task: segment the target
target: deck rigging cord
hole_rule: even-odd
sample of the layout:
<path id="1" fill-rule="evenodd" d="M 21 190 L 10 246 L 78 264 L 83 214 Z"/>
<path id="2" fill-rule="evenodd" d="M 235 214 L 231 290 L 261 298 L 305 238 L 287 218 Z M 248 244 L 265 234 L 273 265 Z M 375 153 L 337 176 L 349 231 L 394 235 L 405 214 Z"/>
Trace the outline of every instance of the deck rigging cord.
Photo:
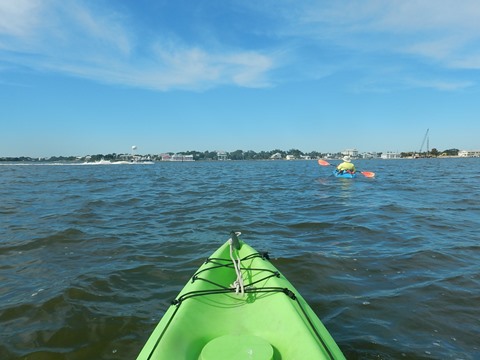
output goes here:
<path id="1" fill-rule="evenodd" d="M 230 248 L 230 257 L 234 266 L 235 272 L 237 276 L 236 280 L 232 283 L 231 287 L 235 289 L 235 294 L 243 296 L 245 293 L 244 283 L 241 269 L 241 260 L 239 256 L 238 251 L 241 246 L 238 239 L 237 234 L 238 236 L 242 233 L 232 231 L 231 236 L 229 240 Z M 235 259 L 234 251 L 236 255 Z"/>

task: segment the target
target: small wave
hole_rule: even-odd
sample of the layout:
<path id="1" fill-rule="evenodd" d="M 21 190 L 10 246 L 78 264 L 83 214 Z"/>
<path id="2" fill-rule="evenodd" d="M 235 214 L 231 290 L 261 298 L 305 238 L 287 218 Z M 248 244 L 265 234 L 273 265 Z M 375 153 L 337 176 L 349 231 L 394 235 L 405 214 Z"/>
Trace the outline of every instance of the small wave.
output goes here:
<path id="1" fill-rule="evenodd" d="M 59 231 L 41 238 L 31 239 L 18 243 L 20 242 L 11 243 L 13 242 L 0 243 L 0 252 L 5 253 L 14 251 L 19 252 L 26 252 L 31 250 L 53 246 L 65 246 L 72 243 L 75 243 L 80 240 L 84 240 L 85 236 L 84 232 L 78 229 L 74 228 L 70 228 L 60 231 Z"/>

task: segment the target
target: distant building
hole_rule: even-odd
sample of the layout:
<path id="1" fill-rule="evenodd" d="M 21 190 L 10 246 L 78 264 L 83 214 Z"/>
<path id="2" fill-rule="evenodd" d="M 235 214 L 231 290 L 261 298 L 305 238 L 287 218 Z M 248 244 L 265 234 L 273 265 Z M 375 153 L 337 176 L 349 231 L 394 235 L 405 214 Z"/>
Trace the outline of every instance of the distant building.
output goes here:
<path id="1" fill-rule="evenodd" d="M 347 149 L 342 152 L 342 155 L 347 156 L 349 156 L 353 158 L 357 158 L 358 156 L 358 150 L 356 149 Z"/>
<path id="2" fill-rule="evenodd" d="M 282 157 L 281 153 L 277 153 L 279 152 L 276 153 L 272 155 L 271 155 L 270 159 L 275 160 L 282 159 Z"/>
<path id="3" fill-rule="evenodd" d="M 287 155 L 286 158 L 286 160 L 295 160 L 295 156 L 293 155 Z"/>
<path id="4" fill-rule="evenodd" d="M 365 159 L 368 159 L 379 158 L 379 154 L 375 152 L 367 152 L 360 154 L 361 157 Z"/>
<path id="5" fill-rule="evenodd" d="M 170 161 L 178 161 L 182 162 L 189 161 L 194 161 L 193 156 L 194 155 L 186 155 L 180 154 L 176 154 L 172 156 L 171 155 Z"/>
<path id="6" fill-rule="evenodd" d="M 461 150 L 458 152 L 458 156 L 461 157 L 480 157 L 480 150 Z"/>
<path id="7" fill-rule="evenodd" d="M 392 152 L 388 151 L 383 153 L 382 152 L 381 158 L 384 159 L 397 159 L 401 158 L 401 154 L 397 152 Z"/>
<path id="8" fill-rule="evenodd" d="M 224 151 L 217 151 L 217 157 L 219 161 L 223 161 L 227 160 L 227 153 Z"/>

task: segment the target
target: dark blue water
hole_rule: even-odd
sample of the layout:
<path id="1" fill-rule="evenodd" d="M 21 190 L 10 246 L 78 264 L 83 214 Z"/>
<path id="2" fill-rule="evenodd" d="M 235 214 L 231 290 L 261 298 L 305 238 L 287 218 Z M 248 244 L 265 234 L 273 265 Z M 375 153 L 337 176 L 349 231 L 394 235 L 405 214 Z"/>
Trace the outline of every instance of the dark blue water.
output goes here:
<path id="1" fill-rule="evenodd" d="M 259 250 L 270 252 L 273 262 L 289 279 L 311 305 L 349 359 L 480 359 L 480 159 L 415 159 L 356 161 L 357 169 L 377 172 L 377 178 L 337 179 L 329 175 L 331 168 L 321 167 L 314 161 L 291 161 L 160 163 L 149 165 L 0 165 L 0 359 L 132 359 L 136 356 L 170 302 L 205 258 L 227 239 L 231 230 L 242 231 L 242 239 Z"/>

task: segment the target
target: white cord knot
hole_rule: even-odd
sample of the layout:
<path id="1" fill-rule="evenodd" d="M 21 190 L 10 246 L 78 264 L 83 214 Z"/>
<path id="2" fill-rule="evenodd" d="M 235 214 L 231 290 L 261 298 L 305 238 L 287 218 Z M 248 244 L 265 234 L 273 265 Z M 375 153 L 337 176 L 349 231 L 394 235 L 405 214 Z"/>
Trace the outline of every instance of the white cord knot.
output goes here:
<path id="1" fill-rule="evenodd" d="M 232 260 L 235 270 L 237 277 L 237 278 L 231 285 L 232 288 L 235 288 L 235 292 L 237 295 L 239 294 L 243 296 L 245 292 L 244 291 L 244 284 L 242 275 L 241 270 L 241 262 L 240 258 L 238 254 L 238 250 L 235 251 L 236 255 L 236 259 L 235 260 L 234 253 L 234 241 L 233 236 L 229 239 L 230 249 L 230 256 Z"/>

